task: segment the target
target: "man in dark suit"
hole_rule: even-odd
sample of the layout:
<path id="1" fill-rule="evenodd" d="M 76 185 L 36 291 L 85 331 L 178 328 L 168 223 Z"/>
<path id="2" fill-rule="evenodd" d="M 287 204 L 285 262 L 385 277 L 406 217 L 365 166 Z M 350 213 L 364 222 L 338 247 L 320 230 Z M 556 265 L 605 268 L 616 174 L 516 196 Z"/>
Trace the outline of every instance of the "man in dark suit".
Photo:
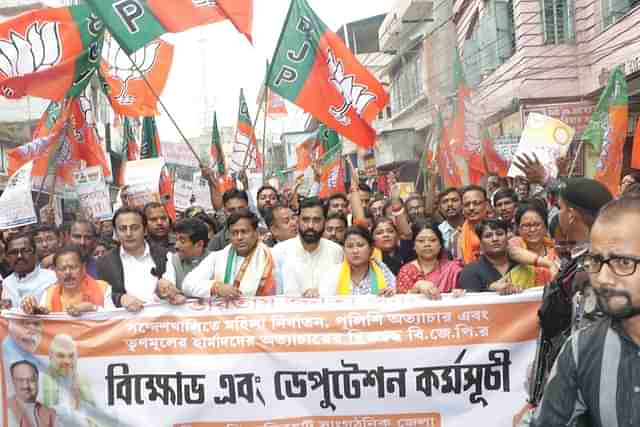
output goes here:
<path id="1" fill-rule="evenodd" d="M 106 281 L 111 285 L 113 301 L 117 307 L 124 307 L 131 311 L 142 310 L 143 304 L 158 301 L 156 290 L 159 278 L 163 277 L 170 281 L 175 283 L 175 274 L 172 264 L 168 262 L 167 249 L 146 242 L 145 237 L 147 223 L 143 212 L 136 208 L 124 207 L 115 212 L 113 219 L 113 226 L 120 245 L 99 259 L 97 263 L 97 279 Z"/>

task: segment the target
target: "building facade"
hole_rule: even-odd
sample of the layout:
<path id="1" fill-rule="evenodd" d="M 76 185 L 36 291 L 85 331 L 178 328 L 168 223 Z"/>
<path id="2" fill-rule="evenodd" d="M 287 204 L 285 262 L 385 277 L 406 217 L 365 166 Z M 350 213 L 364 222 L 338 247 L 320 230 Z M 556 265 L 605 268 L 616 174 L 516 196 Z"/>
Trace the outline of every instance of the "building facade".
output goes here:
<path id="1" fill-rule="evenodd" d="M 631 148 L 631 139 L 640 108 L 640 26 L 640 9 L 637 2 L 602 0 L 535 0 L 505 1 L 455 0 L 452 14 L 457 45 L 462 54 L 465 74 L 474 91 L 473 101 L 498 145 L 512 146 L 517 142 L 529 112 L 538 111 L 562 120 L 577 129 L 572 149 L 575 156 L 583 133 L 610 72 L 617 66 L 622 66 L 627 77 L 630 97 L 630 115 L 629 138 L 626 148 L 627 153 Z M 578 173 L 590 173 L 596 155 L 587 151 L 578 155 Z M 627 154 L 625 162 L 626 167 L 630 158 Z"/>

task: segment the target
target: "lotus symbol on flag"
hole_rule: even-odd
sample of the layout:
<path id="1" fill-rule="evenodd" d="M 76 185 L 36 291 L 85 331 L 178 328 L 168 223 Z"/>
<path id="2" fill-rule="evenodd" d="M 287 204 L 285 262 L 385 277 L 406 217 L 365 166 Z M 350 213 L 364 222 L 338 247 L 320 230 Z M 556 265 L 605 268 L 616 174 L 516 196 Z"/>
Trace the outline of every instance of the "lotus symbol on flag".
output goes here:
<path id="1" fill-rule="evenodd" d="M 142 77 L 138 71 L 145 74 L 151 70 L 156 63 L 160 42 L 154 42 L 149 44 L 132 54 L 130 58 L 112 38 L 109 41 L 104 43 L 103 56 L 108 65 L 108 72 L 114 78 L 122 81 L 122 88 L 120 94 L 114 99 L 122 105 L 131 105 L 135 103 L 136 99 L 128 93 L 128 85 L 130 80 L 141 80 Z"/>
<path id="2" fill-rule="evenodd" d="M 345 75 L 343 63 L 341 61 L 337 61 L 331 49 L 328 49 L 327 58 L 328 56 L 328 66 L 330 70 L 330 80 L 344 99 L 343 105 L 338 108 L 334 107 L 330 107 L 330 112 L 333 117 L 344 126 L 348 126 L 351 122 L 347 114 L 350 108 L 353 108 L 356 114 L 361 116 L 368 105 L 376 99 L 376 95 L 368 91 L 368 87 L 356 84 L 354 75 Z"/>
<path id="3" fill-rule="evenodd" d="M 36 21 L 29 26 L 24 36 L 14 31 L 10 32 L 9 39 L 0 39 L 0 74 L 7 78 L 11 78 L 42 71 L 58 64 L 62 54 L 62 43 L 57 22 L 49 22 L 43 23 Z"/>

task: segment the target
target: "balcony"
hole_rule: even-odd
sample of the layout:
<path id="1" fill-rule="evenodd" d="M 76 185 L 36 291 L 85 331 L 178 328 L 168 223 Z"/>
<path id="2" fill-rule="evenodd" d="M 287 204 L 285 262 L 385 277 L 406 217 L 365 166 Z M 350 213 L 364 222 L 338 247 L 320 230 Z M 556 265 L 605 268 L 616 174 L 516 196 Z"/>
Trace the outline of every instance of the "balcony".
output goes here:
<path id="1" fill-rule="evenodd" d="M 388 52 L 397 51 L 401 46 L 402 39 L 405 39 L 403 32 L 407 30 L 407 24 L 412 24 L 433 21 L 433 0 L 396 0 L 391 12 L 388 13 L 380 28 L 379 33 L 380 49 L 384 52 Z"/>

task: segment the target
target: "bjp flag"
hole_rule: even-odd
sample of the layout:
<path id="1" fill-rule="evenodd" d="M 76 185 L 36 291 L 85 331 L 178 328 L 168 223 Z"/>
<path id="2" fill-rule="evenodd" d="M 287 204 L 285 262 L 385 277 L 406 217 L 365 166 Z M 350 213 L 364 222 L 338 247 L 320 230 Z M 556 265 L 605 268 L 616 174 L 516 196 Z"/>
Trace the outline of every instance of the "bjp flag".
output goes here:
<path id="1" fill-rule="evenodd" d="M 371 124 L 390 99 L 381 84 L 371 72 L 364 67 L 336 34 L 329 30 L 311 8 L 306 0 L 292 0 L 290 8 L 268 73 L 267 84 L 274 92 L 305 110 L 321 122 L 361 147 L 370 148 L 375 145 L 376 133 Z"/>
<path id="2" fill-rule="evenodd" d="M 611 74 L 607 85 L 600 98 L 595 111 L 582 137 L 589 141 L 595 151 L 601 153 L 596 165 L 596 172 L 594 178 L 607 187 L 612 194 L 618 194 L 621 177 L 623 158 L 623 149 L 626 138 L 628 126 L 628 91 L 624 71 L 619 66 Z"/>
<path id="3" fill-rule="evenodd" d="M 17 99 L 27 95 L 53 100 L 61 100 L 66 96 L 78 96 L 84 89 L 98 66 L 104 32 L 99 20 L 94 17 L 86 6 L 71 6 L 73 7 L 36 9 L 0 23 L 0 94 L 6 98 Z"/>

